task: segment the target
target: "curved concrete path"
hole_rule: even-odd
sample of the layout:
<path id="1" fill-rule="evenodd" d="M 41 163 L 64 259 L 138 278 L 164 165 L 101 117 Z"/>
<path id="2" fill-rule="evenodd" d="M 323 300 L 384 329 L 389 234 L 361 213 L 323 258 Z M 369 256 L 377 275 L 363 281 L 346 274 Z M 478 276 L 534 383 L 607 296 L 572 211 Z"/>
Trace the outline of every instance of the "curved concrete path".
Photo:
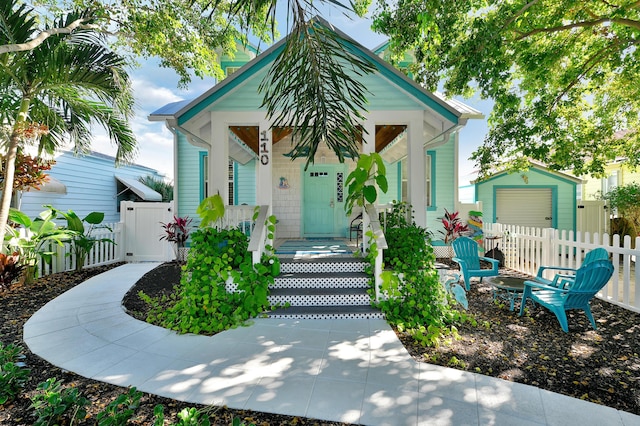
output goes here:
<path id="1" fill-rule="evenodd" d="M 213 336 L 182 335 L 133 319 L 124 312 L 121 301 L 128 289 L 144 274 L 158 265 L 154 263 L 124 265 L 92 278 L 50 302 L 29 319 L 24 328 L 24 339 L 31 351 L 59 367 L 93 379 L 123 386 L 134 386 L 143 391 L 182 401 L 316 418 L 324 420 L 379 425 L 640 425 L 639 416 L 528 386 L 463 371 L 414 362 L 386 322 L 381 320 L 291 320 L 257 319 L 253 325 L 223 332 Z"/>

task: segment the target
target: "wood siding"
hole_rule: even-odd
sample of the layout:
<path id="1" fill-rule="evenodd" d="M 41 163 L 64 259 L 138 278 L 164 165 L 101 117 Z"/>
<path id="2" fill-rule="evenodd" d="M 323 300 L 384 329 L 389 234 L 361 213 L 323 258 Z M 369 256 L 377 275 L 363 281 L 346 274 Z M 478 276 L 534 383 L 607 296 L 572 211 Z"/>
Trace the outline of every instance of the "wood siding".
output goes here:
<path id="1" fill-rule="evenodd" d="M 117 188 L 116 175 L 136 179 L 141 176 L 151 175 L 155 177 L 161 177 L 156 170 L 138 165 L 121 166 L 116 168 L 113 158 L 99 154 L 95 155 L 77 156 L 70 152 L 65 152 L 56 157 L 56 163 L 47 174 L 62 182 L 66 187 L 67 194 L 60 194 L 34 190 L 22 193 L 21 210 L 31 218 L 35 217 L 44 210 L 43 205 L 51 205 L 61 210 L 72 210 L 81 218 L 94 211 L 105 213 L 104 223 L 120 222 L 120 216 L 117 198 Z"/>
<path id="2" fill-rule="evenodd" d="M 194 220 L 194 226 L 199 220 L 196 210 L 201 200 L 200 154 L 204 149 L 190 145 L 182 133 L 178 133 L 177 159 L 173 160 L 178 162 L 179 175 L 176 181 L 178 192 L 178 210 L 177 214 L 180 216 L 188 216 Z"/>
<path id="3" fill-rule="evenodd" d="M 501 174 L 482 182 L 476 184 L 477 200 L 482 202 L 484 219 L 488 222 L 494 222 L 496 214 L 495 210 L 496 192 L 497 188 L 552 188 L 553 198 L 552 202 L 553 208 L 553 219 L 552 226 L 560 230 L 575 231 L 576 213 L 576 182 L 536 168 L 532 168 L 527 173 Z M 526 203 L 520 207 L 527 210 Z"/>

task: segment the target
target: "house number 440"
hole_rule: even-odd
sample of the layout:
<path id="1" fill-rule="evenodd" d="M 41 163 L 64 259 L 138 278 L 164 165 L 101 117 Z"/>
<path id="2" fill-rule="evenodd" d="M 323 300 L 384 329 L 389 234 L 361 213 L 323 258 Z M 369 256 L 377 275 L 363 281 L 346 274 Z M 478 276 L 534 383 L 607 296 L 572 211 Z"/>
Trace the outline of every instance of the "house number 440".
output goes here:
<path id="1" fill-rule="evenodd" d="M 267 131 L 261 131 L 260 146 L 260 160 L 262 165 L 266 165 L 269 164 L 269 151 L 267 147 L 269 141 L 269 137 L 267 135 Z"/>

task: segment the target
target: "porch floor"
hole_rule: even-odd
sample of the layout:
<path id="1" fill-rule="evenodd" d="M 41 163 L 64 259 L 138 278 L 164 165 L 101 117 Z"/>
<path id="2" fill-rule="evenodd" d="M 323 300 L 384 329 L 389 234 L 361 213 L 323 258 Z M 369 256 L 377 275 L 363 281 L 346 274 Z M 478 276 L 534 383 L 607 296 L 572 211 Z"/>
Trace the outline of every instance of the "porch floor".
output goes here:
<path id="1" fill-rule="evenodd" d="M 50 302 L 33 315 L 24 326 L 24 340 L 31 351 L 59 367 L 93 379 L 124 386 L 134 386 L 143 391 L 191 403 L 226 405 L 232 408 L 272 412 L 332 421 L 373 425 L 453 425 L 520 424 L 543 425 L 577 424 L 584 425 L 640 425 L 640 416 L 521 384 L 454 369 L 415 362 L 385 320 L 294 320 L 256 319 L 252 325 L 225 331 L 214 336 L 182 335 L 135 319 L 127 315 L 121 305 L 122 297 L 140 277 L 158 265 L 154 263 L 130 263 L 94 277 Z"/>

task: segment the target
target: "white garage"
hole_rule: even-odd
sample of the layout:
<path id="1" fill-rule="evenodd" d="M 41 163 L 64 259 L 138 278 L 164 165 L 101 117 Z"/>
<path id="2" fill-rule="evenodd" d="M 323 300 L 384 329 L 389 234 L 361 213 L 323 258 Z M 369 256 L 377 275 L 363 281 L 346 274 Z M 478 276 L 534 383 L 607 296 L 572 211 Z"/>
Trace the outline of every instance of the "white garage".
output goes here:
<path id="1" fill-rule="evenodd" d="M 577 197 L 577 186 L 583 181 L 571 175 L 554 171 L 540 165 L 533 165 L 528 171 L 517 173 L 500 172 L 481 181 L 474 182 L 475 186 L 476 200 L 482 202 L 484 222 L 489 222 L 543 228 L 554 228 L 562 230 L 576 231 Z"/>
<path id="2" fill-rule="evenodd" d="M 496 205 L 495 220 L 497 223 L 545 228 L 552 227 L 553 215 L 554 208 L 553 203 L 553 192 L 552 188 L 496 188 Z"/>

